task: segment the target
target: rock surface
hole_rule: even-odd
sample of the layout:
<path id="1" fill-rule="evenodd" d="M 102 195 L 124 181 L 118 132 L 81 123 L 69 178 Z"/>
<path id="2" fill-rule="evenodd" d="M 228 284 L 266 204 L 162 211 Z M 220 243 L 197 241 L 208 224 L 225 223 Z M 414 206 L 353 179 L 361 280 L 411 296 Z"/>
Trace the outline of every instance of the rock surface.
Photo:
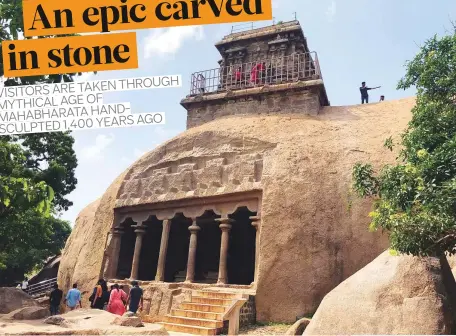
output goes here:
<path id="1" fill-rule="evenodd" d="M 306 328 L 309 324 L 311 320 L 307 318 L 302 318 L 297 321 L 289 328 L 285 334 L 286 335 L 291 335 L 289 336 L 298 335 L 303 335 L 304 332 Z"/>
<path id="2" fill-rule="evenodd" d="M 91 204 L 81 212 L 62 255 L 58 279 L 63 290 L 67 291 L 73 282 L 77 282 L 84 293 L 88 293 L 109 264 L 109 233 L 113 225 L 115 206 L 131 206 L 197 197 L 218 196 L 228 193 L 261 190 L 261 228 L 256 299 L 257 317 L 258 321 L 295 322 L 295 317 L 314 312 L 325 295 L 345 279 L 367 264 L 387 248 L 387 237 L 367 230 L 372 203 L 368 200 L 359 200 L 350 194 L 352 168 L 355 163 L 368 160 L 376 167 L 395 160 L 396 154 L 383 147 L 385 139 L 392 135 L 396 139 L 409 122 L 415 98 L 373 104 L 341 107 L 324 107 L 318 116 L 295 115 L 245 116 L 238 115 L 219 119 L 188 130 L 143 156 L 114 181 L 99 201 Z M 160 184 L 163 174 L 174 190 L 168 190 Z M 185 173 L 180 178 L 173 173 L 182 169 Z M 227 176 L 226 180 L 216 181 L 217 176 Z M 211 163 L 207 160 L 220 160 L 219 164 Z M 223 174 L 214 170 L 218 167 L 223 170 Z M 185 185 L 186 181 L 193 181 L 191 185 Z"/>
<path id="3" fill-rule="evenodd" d="M 372 262 L 339 285 L 326 296 L 305 331 L 304 335 L 370 334 L 413 334 L 417 335 L 438 334 L 451 334 L 452 328 L 451 308 L 453 304 L 445 288 L 446 279 L 442 272 L 442 262 L 436 258 L 417 258 L 409 256 L 392 256 L 387 250 Z"/>
<path id="4" fill-rule="evenodd" d="M 61 326 L 67 326 L 67 322 L 66 321 L 63 317 L 59 316 L 50 316 L 43 321 L 43 322 L 47 324 L 49 324 Z"/>
<path id="5" fill-rule="evenodd" d="M 4 287 L 0 287 L 0 314 L 7 314 L 20 308 L 28 306 L 38 306 L 38 303 L 34 300 L 27 294 L 20 289 L 14 288 Z"/>
<path id="6" fill-rule="evenodd" d="M 168 335 L 168 333 L 161 325 L 155 324 L 146 324 L 141 328 L 113 325 L 112 323 L 118 316 L 101 310 L 91 309 L 78 309 L 59 316 L 62 319 L 57 319 L 53 317 L 45 320 L 26 320 L 22 321 L 6 320 L 1 321 L 0 326 L 0 335 L 28 335 L 32 334 L 37 335 Z M 60 321 L 64 324 L 57 325 Z M 51 324 L 45 322 L 52 322 Z"/>
<path id="7" fill-rule="evenodd" d="M 42 319 L 48 316 L 49 316 L 49 312 L 48 308 L 40 307 L 35 306 L 37 307 L 26 307 L 20 308 L 14 311 L 7 314 L 3 317 L 4 319 L 21 320 L 33 320 Z"/>
<path id="8" fill-rule="evenodd" d="M 117 317 L 113 322 L 113 324 L 121 326 L 130 327 L 143 327 L 144 325 L 139 317 L 133 316 L 124 316 L 120 317 Z"/>

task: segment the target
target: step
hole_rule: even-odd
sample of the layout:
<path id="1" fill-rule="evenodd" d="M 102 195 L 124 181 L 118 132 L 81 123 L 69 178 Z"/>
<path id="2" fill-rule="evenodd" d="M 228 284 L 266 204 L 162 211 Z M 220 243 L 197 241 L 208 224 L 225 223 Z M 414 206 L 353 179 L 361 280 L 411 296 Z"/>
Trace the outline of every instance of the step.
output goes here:
<path id="1" fill-rule="evenodd" d="M 184 309 L 185 310 L 190 310 L 206 312 L 223 313 L 224 313 L 227 307 L 218 305 L 210 305 L 208 304 L 194 303 L 185 302 L 181 304 L 180 308 Z"/>
<path id="2" fill-rule="evenodd" d="M 189 310 L 177 309 L 172 309 L 171 311 L 171 315 L 176 316 L 205 319 L 212 320 L 217 320 L 222 321 L 223 317 L 223 313 L 204 312 L 200 311 Z"/>
<path id="3" fill-rule="evenodd" d="M 219 321 L 215 320 L 185 317 L 178 316 L 166 315 L 164 318 L 164 322 L 168 323 L 184 325 L 211 328 L 222 328 L 223 326 L 223 321 Z"/>
<path id="4" fill-rule="evenodd" d="M 202 335 L 216 335 L 217 333 L 217 329 L 215 328 L 209 328 L 193 326 L 184 325 L 171 323 L 163 322 L 158 323 L 162 325 L 163 325 L 167 331 L 172 331 L 191 334 Z"/>
<path id="5" fill-rule="evenodd" d="M 231 305 L 234 299 L 226 299 L 212 298 L 196 296 L 192 296 L 191 301 L 193 303 L 199 303 L 212 305 L 229 306 Z"/>
<path id="6" fill-rule="evenodd" d="M 213 291 L 197 291 L 197 296 L 204 297 L 212 298 L 225 299 L 234 299 L 239 297 L 239 294 L 237 293 L 217 292 Z"/>

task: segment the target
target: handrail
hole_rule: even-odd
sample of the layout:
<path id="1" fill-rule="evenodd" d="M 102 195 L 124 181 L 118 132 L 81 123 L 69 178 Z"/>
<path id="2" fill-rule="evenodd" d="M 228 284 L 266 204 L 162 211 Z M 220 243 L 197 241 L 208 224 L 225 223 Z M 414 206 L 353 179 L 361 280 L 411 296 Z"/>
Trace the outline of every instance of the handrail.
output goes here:
<path id="1" fill-rule="evenodd" d="M 267 85 L 271 85 L 285 83 L 318 79 L 323 79 L 316 51 L 315 52 L 299 53 L 281 57 L 272 57 L 247 63 L 222 65 L 222 67 L 196 72 L 191 75 L 190 95 L 196 95 L 212 93 L 217 93 Z"/>
<path id="2" fill-rule="evenodd" d="M 57 278 L 51 278 L 53 279 L 48 279 L 35 284 L 33 284 L 27 287 L 25 291 L 28 294 L 32 296 L 34 295 L 41 294 L 48 291 L 52 289 L 57 282 Z"/>
<path id="3" fill-rule="evenodd" d="M 243 297 L 243 298 L 234 298 L 231 304 L 225 312 L 223 316 L 223 321 L 229 320 L 228 329 L 228 335 L 232 336 L 240 334 L 239 333 L 239 327 L 240 311 L 243 306 L 247 301 L 247 299 Z"/>

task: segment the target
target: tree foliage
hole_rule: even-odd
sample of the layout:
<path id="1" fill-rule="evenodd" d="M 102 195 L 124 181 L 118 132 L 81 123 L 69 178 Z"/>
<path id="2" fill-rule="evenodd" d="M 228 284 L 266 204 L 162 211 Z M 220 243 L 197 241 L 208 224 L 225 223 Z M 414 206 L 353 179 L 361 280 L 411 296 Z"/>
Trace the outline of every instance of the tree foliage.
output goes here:
<path id="1" fill-rule="evenodd" d="M 77 166 L 77 160 L 73 148 L 74 140 L 69 132 L 44 133 L 9 136 L 0 136 L 0 285 L 10 285 L 23 278 L 24 274 L 41 265 L 47 258 L 60 252 L 71 230 L 69 223 L 53 217 L 59 212 L 67 210 L 72 204 L 66 197 L 76 186 L 75 170 Z M 17 39 L 23 30 L 22 13 L 22 0 L 0 0 L 0 41 Z M 66 81 L 73 81 L 73 74 L 11 78 L 5 81 L 4 86 L 25 85 Z M 3 76 L 3 64 L 0 51 L 0 76 Z"/>
<path id="2" fill-rule="evenodd" d="M 438 255 L 446 252 L 456 254 L 456 33 L 440 38 L 436 36 L 426 41 L 415 58 L 406 64 L 406 76 L 398 83 L 398 89 L 405 89 L 415 86 L 417 90 L 416 104 L 412 111 L 412 118 L 406 130 L 401 137 L 401 150 L 396 164 L 385 166 L 375 175 L 371 164 L 357 164 L 353 170 L 354 188 L 361 197 L 375 197 L 374 211 L 370 213 L 372 230 L 381 229 L 389 233 L 391 247 L 401 253 L 423 256 Z M 385 146 L 392 149 L 392 141 L 386 141 Z"/>

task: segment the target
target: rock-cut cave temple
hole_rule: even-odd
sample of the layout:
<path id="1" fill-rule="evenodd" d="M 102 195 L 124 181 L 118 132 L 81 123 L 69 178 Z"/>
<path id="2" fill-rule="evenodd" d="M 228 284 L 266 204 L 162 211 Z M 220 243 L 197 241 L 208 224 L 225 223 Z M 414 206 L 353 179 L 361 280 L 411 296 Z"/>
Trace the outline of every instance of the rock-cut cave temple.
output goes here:
<path id="1" fill-rule="evenodd" d="M 388 136 L 397 136 L 407 125 L 415 99 L 407 99 L 355 106 L 330 106 L 317 53 L 311 51 L 299 22 L 291 21 L 257 29 L 230 33 L 215 45 L 221 56 L 218 68 L 192 73 L 189 93 L 180 103 L 187 111 L 187 130 L 143 156 L 116 179 L 99 199 L 86 207 L 80 214 L 62 255 L 58 281 L 66 291 L 76 281 L 87 297 L 99 277 L 128 285 L 128 279 L 138 279 L 144 291 L 145 305 L 142 314 L 149 321 L 164 321 L 170 330 L 196 331 L 218 329 L 231 299 L 238 298 L 241 303 L 240 323 L 255 321 L 293 322 L 297 317 L 313 313 L 325 295 L 345 279 L 370 262 L 387 247 L 387 238 L 368 229 L 371 201 L 356 199 L 350 190 L 352 166 L 358 161 L 371 161 L 376 167 L 394 160 L 395 155 L 382 146 Z M 192 325 L 197 318 L 212 321 Z"/>

